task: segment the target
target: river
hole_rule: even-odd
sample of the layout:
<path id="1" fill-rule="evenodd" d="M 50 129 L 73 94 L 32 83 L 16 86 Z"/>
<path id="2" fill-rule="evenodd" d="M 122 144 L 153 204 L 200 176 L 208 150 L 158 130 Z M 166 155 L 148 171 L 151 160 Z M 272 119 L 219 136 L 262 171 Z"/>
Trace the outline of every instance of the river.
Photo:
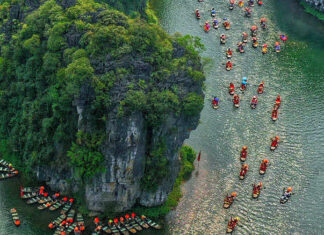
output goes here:
<path id="1" fill-rule="evenodd" d="M 324 185 L 324 145 L 324 93 L 324 25 L 311 16 L 304 13 L 302 9 L 295 0 L 266 0 L 263 7 L 255 6 L 251 18 L 244 17 L 243 9 L 237 7 L 232 11 L 228 11 L 228 1 L 208 0 L 200 3 L 195 0 L 165 0 L 154 3 L 162 25 L 171 34 L 178 32 L 200 37 L 207 50 L 202 55 L 212 59 L 211 66 L 207 67 L 206 93 L 205 105 L 201 115 L 201 123 L 186 143 L 202 151 L 202 161 L 193 176 L 183 187 L 184 195 L 177 209 L 168 217 L 170 234 L 224 234 L 229 216 L 237 216 L 241 218 L 240 225 L 235 233 L 240 234 L 323 234 L 324 205 L 323 201 Z M 268 29 L 257 34 L 261 44 L 266 43 L 272 48 L 280 33 L 288 34 L 288 41 L 282 47 L 282 52 L 278 54 L 272 53 L 262 55 L 261 48 L 253 49 L 250 42 L 244 54 L 234 53 L 233 60 L 235 64 L 231 72 L 225 71 L 225 48 L 235 48 L 236 43 L 241 40 L 241 34 L 254 24 L 258 25 L 261 17 L 268 18 Z M 243 76 L 247 76 L 249 81 L 248 91 L 243 94 L 239 93 L 242 99 L 240 109 L 234 110 L 227 88 L 231 81 L 238 85 Z M 209 10 L 215 6 L 218 18 L 227 17 L 232 24 L 231 30 L 226 31 L 221 27 L 208 33 L 203 32 L 203 22 L 211 19 Z M 239 181 L 238 176 L 240 169 L 239 153 L 242 145 L 248 145 L 248 162 L 250 169 L 244 181 Z M 257 85 L 265 80 L 265 93 L 259 96 L 259 103 L 256 110 L 251 110 L 249 104 L 252 97 L 256 92 Z M 277 94 L 281 95 L 283 101 L 279 113 L 278 121 L 274 123 L 270 118 L 273 105 Z M 289 186 L 293 186 L 295 194 L 287 204 L 281 205 L 279 201 L 283 188 Z M 228 211 L 222 208 L 225 195 L 233 191 L 238 193 L 237 200 Z M 265 187 L 258 200 L 251 199 L 252 183 L 262 181 Z M 271 164 L 264 176 L 257 174 L 260 163 L 263 158 L 268 158 Z M 269 150 L 270 138 L 279 135 L 282 141 L 275 153 Z M 220 108 L 216 111 L 211 108 L 211 99 L 214 95 L 220 97 Z M 229 37 L 225 46 L 219 45 L 219 37 L 223 32 Z M 203 18 L 199 21 L 195 19 L 194 12 L 198 7 Z"/>
<path id="2" fill-rule="evenodd" d="M 303 11 L 294 0 L 266 0 L 263 7 L 254 6 L 251 19 L 243 17 L 243 10 L 237 7 L 232 12 L 227 9 L 227 1 L 206 0 L 202 3 L 192 0 L 164 0 L 155 2 L 154 6 L 158 13 L 162 26 L 171 34 L 177 32 L 199 36 L 207 49 L 202 56 L 211 58 L 212 62 L 206 69 L 206 95 L 205 106 L 201 114 L 201 123 L 186 143 L 202 151 L 202 159 L 193 176 L 183 187 L 184 195 L 177 209 L 168 216 L 168 234 L 224 234 L 229 216 L 239 216 L 241 219 L 235 234 L 323 234 L 324 228 L 322 221 L 324 217 L 323 195 L 324 191 L 324 149 L 324 93 L 324 25 Z M 28 234 L 35 235 L 50 234 L 46 224 L 56 216 L 46 211 L 35 214 L 38 210 L 25 204 L 19 197 L 18 189 L 20 184 L 17 178 L 0 182 L 0 234 Z M 229 47 L 234 48 L 242 33 L 262 17 L 268 18 L 268 30 L 259 33 L 260 42 L 273 46 L 280 32 L 288 34 L 288 42 L 283 46 L 280 54 L 270 53 L 262 56 L 260 48 L 254 49 L 248 46 L 245 54 L 240 55 L 235 53 L 233 59 L 235 65 L 232 71 L 226 72 L 224 68 L 225 56 L 225 48 Z M 210 19 L 208 10 L 215 6 L 219 18 L 227 17 L 232 23 L 232 29 L 226 32 L 222 28 L 204 34 L 202 24 Z M 234 82 L 236 86 L 244 75 L 249 79 L 248 90 L 241 97 L 241 108 L 234 110 L 227 89 L 229 83 Z M 247 144 L 249 153 L 247 163 L 251 166 L 245 181 L 238 181 L 240 167 L 239 152 L 242 146 Z M 265 80 L 265 93 L 259 96 L 259 103 L 256 110 L 250 110 L 249 105 L 251 97 L 256 94 L 257 83 Z M 275 98 L 278 93 L 283 97 L 278 121 L 274 123 L 270 120 L 271 112 Z M 236 190 L 238 194 L 237 200 L 229 210 L 223 210 L 222 204 L 225 194 Z M 287 204 L 280 205 L 279 200 L 283 187 L 293 186 L 295 194 Z M 21 214 L 23 227 L 15 228 L 8 213 L 11 207 L 16 207 Z M 251 183 L 263 182 L 266 188 L 262 192 L 259 200 L 251 200 Z M 260 162 L 265 157 L 269 159 L 271 164 L 265 176 L 261 176 L 257 173 Z M 269 151 L 270 138 L 276 135 L 281 137 L 279 148 L 274 152 Z M 215 95 L 221 98 L 220 108 L 216 111 L 211 108 L 210 99 Z M 224 31 L 228 37 L 228 41 L 224 47 L 219 44 L 219 37 Z M 194 18 L 194 11 L 197 7 L 201 10 L 202 18 L 199 22 Z"/>

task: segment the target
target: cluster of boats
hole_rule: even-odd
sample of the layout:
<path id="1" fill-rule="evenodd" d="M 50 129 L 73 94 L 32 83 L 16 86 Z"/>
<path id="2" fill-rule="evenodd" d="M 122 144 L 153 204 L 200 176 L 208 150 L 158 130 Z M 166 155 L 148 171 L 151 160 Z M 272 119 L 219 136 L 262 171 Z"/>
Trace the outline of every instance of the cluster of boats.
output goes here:
<path id="1" fill-rule="evenodd" d="M 0 180 L 2 180 L 6 179 L 11 178 L 18 175 L 18 171 L 13 167 L 11 163 L 9 163 L 6 161 L 2 159 L 0 161 Z"/>
<path id="2" fill-rule="evenodd" d="M 240 160 L 242 163 L 239 178 L 240 180 L 244 180 L 249 169 L 249 165 L 245 163 L 248 155 L 247 150 L 247 146 L 243 146 L 240 155 Z M 251 35 L 252 48 L 259 48 L 258 25 L 254 25 L 250 29 Z M 237 50 L 240 54 L 245 52 L 245 47 L 248 43 L 249 33 L 243 32 L 241 41 L 237 45 Z M 233 103 L 234 107 L 239 108 L 240 106 L 240 99 L 239 95 L 235 93 L 235 87 L 233 83 L 230 83 L 229 88 L 229 94 L 233 96 Z M 252 199 L 258 199 L 263 188 L 263 183 L 261 182 L 252 185 Z M 226 195 L 223 206 L 226 209 L 230 208 L 237 196 L 237 192 L 233 192 L 229 195 Z M 275 102 L 271 117 L 273 121 L 276 121 L 278 117 L 278 112 L 281 102 L 281 97 L 278 95 Z M 226 51 L 227 62 L 225 67 L 227 71 L 232 71 L 233 66 L 232 60 L 233 52 L 229 47 Z M 232 233 L 239 222 L 240 218 L 238 217 L 231 217 L 227 225 L 227 232 Z M 260 164 L 259 171 L 259 175 L 265 175 L 270 164 L 268 159 L 263 159 Z M 280 199 L 281 204 L 287 202 L 292 194 L 292 188 L 290 187 L 283 190 L 283 194 Z M 252 8 L 254 5 L 255 0 L 248 0 L 248 6 L 244 8 L 245 16 L 250 18 L 252 14 Z M 220 20 L 216 18 L 216 12 L 213 7 L 210 14 L 213 18 L 213 28 L 217 29 L 219 28 Z M 277 135 L 271 141 L 270 150 L 274 151 L 278 146 L 280 139 Z M 243 93 L 247 88 L 248 81 L 246 77 L 243 78 L 239 88 Z M 258 99 L 256 95 L 252 97 L 250 105 L 251 109 L 255 109 L 258 103 Z M 260 26 L 262 30 L 267 30 L 267 24 L 266 26 L 267 19 L 261 17 L 260 22 Z M 212 105 L 214 109 L 218 109 L 220 98 L 214 97 L 212 101 Z M 257 89 L 258 96 L 264 92 L 264 82 L 261 82 Z M 224 18 L 223 25 L 226 30 L 230 29 L 231 25 L 227 18 Z M 280 42 L 276 41 L 274 45 L 274 51 L 279 54 L 280 51 Z M 261 51 L 263 55 L 268 53 L 268 44 L 263 44 Z M 220 35 L 220 44 L 226 44 L 227 38 L 225 34 Z M 233 10 L 235 6 L 235 0 L 229 0 L 229 9 Z M 209 31 L 211 27 L 207 20 L 204 26 L 205 33 Z M 202 18 L 198 9 L 195 12 L 197 20 L 198 19 Z M 244 2 L 241 0 L 237 3 L 239 7 L 244 7 Z M 280 35 L 280 40 L 286 41 L 287 37 L 284 35 Z M 262 6 L 263 4 L 262 0 L 257 0 L 257 5 Z M 199 0 L 197 1 L 201 2 L 204 0 Z"/>
<path id="3" fill-rule="evenodd" d="M 108 221 L 106 224 L 101 222 L 99 218 L 97 216 L 94 220 L 95 226 L 96 226 L 94 231 L 92 235 L 106 234 L 121 235 L 125 235 L 134 234 L 141 231 L 150 228 L 159 229 L 163 228 L 160 225 L 154 222 L 150 219 L 143 215 L 139 217 L 135 213 L 131 213 L 131 215 L 127 214 L 123 217 L 112 219 L 108 219 Z"/>

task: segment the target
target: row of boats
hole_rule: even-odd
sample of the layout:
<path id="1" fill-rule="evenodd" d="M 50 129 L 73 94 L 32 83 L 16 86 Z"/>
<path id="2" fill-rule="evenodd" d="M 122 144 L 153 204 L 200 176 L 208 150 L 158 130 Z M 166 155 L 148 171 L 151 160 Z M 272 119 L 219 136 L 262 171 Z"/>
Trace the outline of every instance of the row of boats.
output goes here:
<path id="1" fill-rule="evenodd" d="M 0 161 L 0 180 L 2 180 L 6 179 L 11 178 L 18 175 L 18 171 L 13 167 L 11 163 L 9 163 L 6 161 L 2 159 Z"/>

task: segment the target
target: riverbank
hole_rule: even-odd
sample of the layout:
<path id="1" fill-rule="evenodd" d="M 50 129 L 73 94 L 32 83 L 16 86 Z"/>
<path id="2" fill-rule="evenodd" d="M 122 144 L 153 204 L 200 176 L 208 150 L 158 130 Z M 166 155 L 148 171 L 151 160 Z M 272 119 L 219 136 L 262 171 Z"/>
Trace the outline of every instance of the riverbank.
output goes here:
<path id="1" fill-rule="evenodd" d="M 312 6 L 309 4 L 303 1 L 299 1 L 300 5 L 304 8 L 305 12 L 314 16 L 321 21 L 324 22 L 324 13 L 317 10 Z"/>

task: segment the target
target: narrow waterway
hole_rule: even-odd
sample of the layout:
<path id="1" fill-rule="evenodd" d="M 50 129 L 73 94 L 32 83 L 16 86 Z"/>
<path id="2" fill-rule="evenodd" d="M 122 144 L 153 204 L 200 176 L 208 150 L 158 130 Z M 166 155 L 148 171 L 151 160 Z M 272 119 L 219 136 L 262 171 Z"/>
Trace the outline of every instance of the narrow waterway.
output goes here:
<path id="1" fill-rule="evenodd" d="M 156 7 L 163 27 L 170 33 L 180 32 L 200 37 L 206 48 L 204 56 L 212 59 L 212 63 L 206 70 L 207 75 L 206 88 L 206 103 L 201 115 L 201 124 L 191 135 L 187 143 L 203 153 L 199 168 L 184 186 L 184 196 L 176 210 L 168 217 L 170 234 L 224 234 L 228 217 L 237 215 L 241 217 L 240 226 L 235 233 L 240 234 L 323 234 L 324 229 L 322 221 L 324 214 L 323 198 L 324 190 L 324 167 L 321 163 L 324 159 L 324 101 L 324 25 L 316 21 L 312 16 L 305 14 L 294 0 L 266 0 L 263 7 L 254 6 L 252 19 L 243 18 L 243 10 L 239 8 L 229 11 L 225 0 L 206 0 L 202 3 L 192 0 L 156 0 Z M 20 235 L 25 234 L 37 235 L 50 234 L 46 224 L 58 214 L 38 210 L 33 206 L 27 206 L 19 197 L 19 183 L 18 178 L 0 182 L 0 234 Z M 234 54 L 234 69 L 227 73 L 224 68 L 226 47 L 235 48 L 236 43 L 240 40 L 242 31 L 247 31 L 252 24 L 257 23 L 260 17 L 268 18 L 269 29 L 259 34 L 260 42 L 273 45 L 280 32 L 286 33 L 289 39 L 280 54 L 269 53 L 263 56 L 260 49 L 253 49 L 249 44 L 244 55 Z M 225 32 L 223 28 L 204 34 L 202 24 L 210 19 L 208 9 L 216 7 L 218 18 L 228 17 L 232 24 L 232 30 Z M 227 89 L 229 82 L 234 82 L 236 86 L 244 75 L 249 78 L 249 86 L 246 94 L 240 94 L 242 99 L 241 108 L 234 110 Z M 238 181 L 240 167 L 239 152 L 242 145 L 248 145 L 249 149 L 248 163 L 250 170 L 245 181 Z M 271 111 L 275 97 L 279 92 L 283 100 L 278 121 L 274 124 L 270 119 Z M 259 103 L 256 110 L 251 110 L 249 104 L 251 97 L 256 94 L 257 84 L 263 80 L 266 86 L 265 93 L 259 96 Z M 295 193 L 290 202 L 284 205 L 278 203 L 283 188 L 289 185 L 293 186 Z M 222 204 L 225 194 L 232 191 L 238 192 L 238 199 L 229 210 L 223 210 Z M 251 184 L 262 180 L 266 187 L 258 200 L 251 200 Z M 12 223 L 9 211 L 11 207 L 16 207 L 21 216 L 22 226 L 18 229 Z M 267 156 L 271 164 L 265 176 L 259 176 L 258 169 L 261 160 Z M 270 138 L 278 134 L 282 141 L 278 149 L 274 152 L 269 151 Z M 216 111 L 211 108 L 210 101 L 214 94 L 221 98 L 220 108 Z M 226 46 L 220 46 L 218 37 L 223 33 L 229 36 Z M 198 22 L 193 15 L 196 8 L 201 9 L 202 19 Z"/>
<path id="2" fill-rule="evenodd" d="M 323 202 L 324 184 L 324 167 L 321 163 L 324 159 L 324 101 L 324 25 L 311 16 L 304 13 L 295 0 L 266 0 L 263 7 L 255 6 L 251 18 L 246 18 L 242 9 L 237 7 L 232 11 L 228 10 L 228 1 L 221 0 L 209 0 L 199 3 L 195 0 L 165 0 L 156 2 L 155 6 L 158 10 L 162 26 L 171 34 L 177 32 L 199 36 L 206 48 L 203 56 L 213 59 L 210 68 L 206 68 L 207 73 L 205 106 L 201 114 L 201 123 L 197 129 L 192 132 L 187 144 L 191 145 L 197 150 L 202 150 L 202 159 L 199 170 L 195 172 L 191 180 L 183 186 L 184 196 L 176 210 L 168 217 L 171 234 L 224 234 L 229 216 L 238 216 L 242 219 L 235 233 L 240 234 L 323 234 L 324 206 Z M 258 37 L 261 43 L 266 43 L 272 48 L 280 33 L 288 34 L 288 42 L 283 46 L 280 54 L 270 53 L 262 56 L 261 48 L 253 49 L 249 43 L 244 54 L 234 53 L 233 60 L 235 64 L 233 71 L 225 72 L 225 49 L 229 47 L 234 48 L 241 37 L 242 32 L 247 31 L 254 24 L 258 25 L 261 17 L 267 18 L 269 28 L 265 31 L 259 31 Z M 243 94 L 239 93 L 242 101 L 240 109 L 234 109 L 227 88 L 231 81 L 238 85 L 243 76 L 247 76 L 249 81 L 248 91 Z M 231 30 L 226 31 L 222 28 L 205 33 L 203 29 L 204 22 L 211 19 L 209 11 L 214 6 L 219 19 L 227 17 L 232 24 Z M 249 153 L 247 163 L 251 167 L 244 181 L 239 181 L 238 176 L 240 170 L 239 151 L 243 145 L 247 145 Z M 256 90 L 257 86 L 261 81 L 265 81 L 265 93 L 259 96 L 259 103 L 256 110 L 250 110 L 249 103 Z M 275 98 L 279 92 L 283 101 L 277 122 L 273 123 L 270 118 Z M 238 194 L 237 200 L 228 211 L 222 208 L 224 195 L 235 190 Z M 295 194 L 287 204 L 281 205 L 279 201 L 283 187 L 293 186 Z M 252 184 L 260 181 L 266 186 L 258 200 L 253 200 L 251 196 Z M 265 176 L 260 176 L 258 172 L 260 161 L 267 157 L 271 164 Z M 276 135 L 280 136 L 282 140 L 278 149 L 274 153 L 269 150 L 270 138 Z M 220 97 L 220 108 L 216 111 L 211 108 L 211 99 L 214 95 Z M 219 37 L 223 32 L 229 37 L 225 46 L 219 45 Z M 194 12 L 198 7 L 203 18 L 199 21 L 195 19 Z"/>

